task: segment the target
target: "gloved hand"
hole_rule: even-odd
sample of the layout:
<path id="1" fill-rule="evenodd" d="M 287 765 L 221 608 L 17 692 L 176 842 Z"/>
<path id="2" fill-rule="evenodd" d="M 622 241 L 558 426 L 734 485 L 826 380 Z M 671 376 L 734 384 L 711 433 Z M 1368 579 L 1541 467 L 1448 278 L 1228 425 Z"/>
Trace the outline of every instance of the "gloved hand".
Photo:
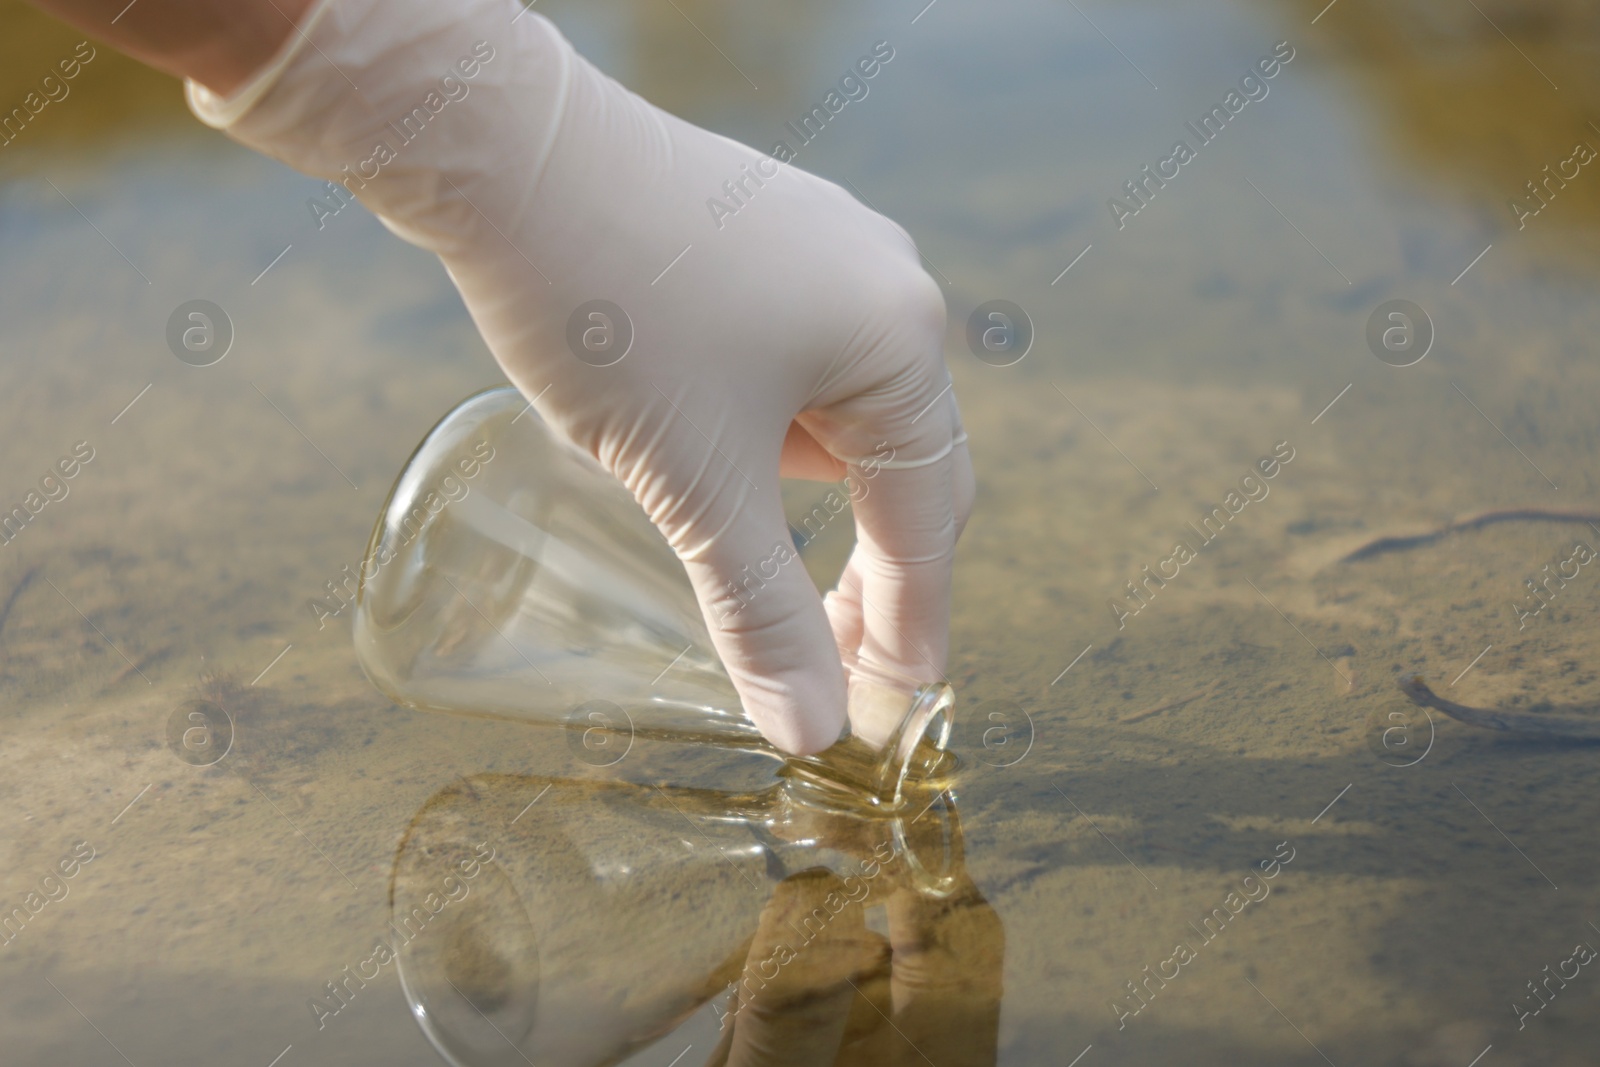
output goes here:
<path id="1" fill-rule="evenodd" d="M 311 9 L 271 63 L 225 99 L 189 82 L 190 109 L 237 140 L 354 194 L 396 234 L 440 255 L 493 355 L 542 417 L 626 484 L 685 563 L 720 655 L 757 727 L 779 748 L 804 755 L 830 746 L 847 715 L 841 651 L 927 682 L 940 677 L 946 657 L 953 548 L 974 494 L 971 467 L 941 351 L 945 309 L 906 232 L 833 185 L 656 109 L 595 69 L 544 19 L 509 0 L 323 0 Z M 835 481 L 868 460 L 870 473 L 854 470 L 858 544 L 826 612 L 794 550 L 779 498 L 779 475 Z M 607 300 L 624 311 L 634 340 L 619 362 L 605 345 L 608 321 L 580 316 L 574 332 L 604 351 L 569 347 L 569 318 L 592 300 Z M 729 181 L 741 192 L 737 214 L 709 210 L 709 199 L 727 200 Z M 855 721 L 858 734 L 882 733 L 882 723 Z"/>

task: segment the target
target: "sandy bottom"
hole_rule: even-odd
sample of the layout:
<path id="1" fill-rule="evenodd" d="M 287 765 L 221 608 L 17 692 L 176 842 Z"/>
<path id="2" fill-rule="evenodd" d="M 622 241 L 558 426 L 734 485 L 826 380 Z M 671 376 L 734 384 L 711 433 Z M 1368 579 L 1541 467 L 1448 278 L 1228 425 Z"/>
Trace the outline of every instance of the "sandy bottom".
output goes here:
<path id="1" fill-rule="evenodd" d="M 910 189 L 900 207 L 951 281 L 950 359 L 980 478 L 978 505 L 960 550 L 949 677 L 959 691 L 965 872 L 998 921 L 972 935 L 1002 956 L 1003 996 L 994 1050 L 925 1050 L 932 1063 L 1104 1063 L 1405 1065 L 1510 1067 L 1589 1065 L 1600 1030 L 1600 978 L 1584 968 L 1534 1017 L 1530 984 L 1600 937 L 1595 829 L 1600 750 L 1478 731 L 1410 706 L 1394 683 L 1408 669 L 1460 703 L 1535 711 L 1600 702 L 1600 569 L 1585 566 L 1519 629 L 1524 583 L 1600 537 L 1582 522 L 1506 522 L 1349 563 L 1340 558 L 1376 537 L 1419 532 L 1492 508 L 1594 509 L 1597 495 L 1593 266 L 1577 259 L 1582 216 L 1526 240 L 1350 149 L 1360 106 L 1310 77 L 1222 157 L 1121 235 L 1107 227 L 1102 199 L 1177 121 L 1161 116 L 1089 138 L 1067 198 L 1030 141 L 1004 175 L 968 175 L 933 137 L 903 161 L 862 163 L 874 190 Z M 304 218 L 310 183 L 208 141 L 180 138 L 89 161 L 43 153 L 5 186 L 0 377 L 0 502 L 9 507 L 80 440 L 95 457 L 0 555 L 0 871 L 3 909 L 62 884 L 0 951 L 0 1021 L 8 1063 L 263 1064 L 437 1063 L 408 1014 L 391 967 L 322 1023 L 308 1002 L 383 936 L 395 852 L 418 810 L 451 784 L 492 775 L 750 788 L 770 781 L 771 765 L 642 744 L 614 768 L 589 767 L 556 731 L 397 709 L 370 688 L 353 657 L 346 612 L 322 629 L 305 603 L 359 558 L 383 495 L 415 442 L 456 400 L 499 379 L 439 268 L 352 210 L 318 233 Z M 995 293 L 1023 294 L 1040 330 L 1034 351 L 1014 368 L 986 367 L 964 349 L 963 316 Z M 1427 304 L 1440 330 L 1436 352 L 1404 371 L 1374 361 L 1361 338 L 1370 308 L 1397 293 Z M 227 359 L 202 370 L 175 361 L 160 338 L 170 309 L 199 295 L 227 307 L 238 337 Z M 169 722 L 194 699 L 223 704 L 235 725 L 231 751 L 210 768 L 182 763 L 168 745 Z M 718 1036 L 708 1007 L 631 1063 L 704 1062 Z M 1191 530 L 1274 450 L 1288 460 L 1209 544 Z M 1196 927 L 1274 855 L 1293 857 L 1213 941 Z M 660 891 L 737 911 L 745 890 L 690 864 Z M 1251 173 L 1353 278 L 1348 287 L 1241 182 Z M 806 551 L 820 582 L 842 565 L 850 533 L 839 523 Z M 1275 135 L 1304 150 L 1308 173 L 1251 171 Z M 1227 58 L 1259 51 L 1244 8 L 1221 7 Z M 1138 1000 L 1128 990 L 1183 943 L 1196 958 Z M 1131 601 L 1125 586 L 1171 559 L 1181 538 L 1195 556 Z M 148 286 L 41 179 L 51 177 L 152 281 Z M 627 942 L 596 937 L 595 968 L 627 974 Z M 63 883 L 44 883 L 75 847 L 94 856 Z M 936 203 L 964 203 L 988 228 L 931 213 Z M 1045 283 L 1089 241 L 1096 248 L 1054 289 Z M 1496 247 L 1458 287 L 1448 280 L 1491 239 Z M 796 485 L 786 501 L 799 516 L 824 490 Z M 837 168 L 873 151 L 841 134 Z M 916 107 L 883 90 L 883 122 Z M 1199 74 L 1187 100 L 1214 94 Z"/>

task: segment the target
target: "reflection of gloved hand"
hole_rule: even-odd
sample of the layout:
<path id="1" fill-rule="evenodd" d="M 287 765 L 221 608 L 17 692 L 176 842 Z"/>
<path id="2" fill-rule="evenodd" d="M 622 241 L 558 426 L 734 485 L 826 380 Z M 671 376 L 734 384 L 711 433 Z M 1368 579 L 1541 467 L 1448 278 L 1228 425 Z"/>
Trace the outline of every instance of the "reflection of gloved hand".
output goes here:
<path id="1" fill-rule="evenodd" d="M 782 749 L 812 753 L 834 742 L 845 720 L 844 679 L 835 645 L 925 681 L 939 676 L 947 649 L 950 573 L 956 536 L 973 497 L 970 464 L 941 352 L 944 304 L 904 231 L 831 184 L 659 111 L 595 70 L 541 17 L 508 0 L 321 0 L 271 64 L 225 100 L 189 84 L 191 108 L 238 140 L 356 193 L 393 231 L 441 256 L 495 357 L 546 419 L 626 483 L 686 563 L 720 654 L 757 726 Z M 779 501 L 778 474 L 832 480 L 872 457 L 883 459 L 856 502 L 859 544 L 827 615 L 795 555 Z M 580 305 L 600 298 L 620 307 L 632 323 L 632 350 L 612 366 L 617 347 L 582 361 L 568 348 L 568 322 Z M 733 189 L 742 205 L 732 218 L 707 206 Z M 604 348 L 606 320 L 579 319 L 593 345 Z"/>
<path id="2" fill-rule="evenodd" d="M 763 911 L 722 1018 L 723 1037 L 706 1067 L 891 1067 L 936 1062 L 943 1067 L 992 1067 L 996 1061 L 1005 936 L 998 917 L 963 872 L 951 896 L 938 899 L 896 882 L 886 871 L 882 882 L 841 878 L 825 869 L 810 869 L 781 881 Z M 878 894 L 886 891 L 890 934 L 887 941 L 866 927 L 864 908 L 879 901 Z"/>
<path id="3" fill-rule="evenodd" d="M 937 1050 L 940 1067 L 992 1067 L 996 1063 L 1004 957 L 1004 934 L 1001 919 L 963 872 L 956 890 L 947 898 L 937 899 L 900 887 L 887 902 L 893 960 L 891 984 L 894 1028 L 899 1042 L 887 1039 L 899 1052 L 893 1057 L 851 1061 L 875 1067 L 885 1063 L 910 1065 L 926 1062 L 918 1050 Z"/>
<path id="4" fill-rule="evenodd" d="M 828 870 L 816 868 L 794 874 L 778 884 L 763 911 L 722 1020 L 723 1037 L 706 1067 L 829 1067 L 834 1064 L 852 1023 L 852 1004 L 859 990 L 881 988 L 888 969 L 888 946 L 884 939 L 866 928 L 860 893 L 866 883 L 857 878 L 855 894 L 847 882 Z"/>

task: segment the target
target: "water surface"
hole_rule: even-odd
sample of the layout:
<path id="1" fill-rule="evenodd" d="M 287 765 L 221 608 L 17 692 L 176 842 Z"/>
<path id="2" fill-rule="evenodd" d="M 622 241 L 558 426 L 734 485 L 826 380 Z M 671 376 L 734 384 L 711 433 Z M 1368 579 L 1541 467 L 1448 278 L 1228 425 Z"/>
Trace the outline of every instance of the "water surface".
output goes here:
<path id="1" fill-rule="evenodd" d="M 1526 710 L 1600 702 L 1599 570 L 1527 590 L 1600 537 L 1586 522 L 1503 522 L 1348 563 L 1359 545 L 1499 508 L 1597 512 L 1600 177 L 1574 146 L 1600 146 L 1600 20 L 1579 2 L 1082 4 L 611 2 L 545 10 L 605 69 L 687 118 L 765 148 L 879 40 L 896 58 L 797 158 L 908 226 L 951 307 L 948 353 L 981 484 L 957 569 L 952 664 L 970 770 L 959 791 L 967 873 L 997 919 L 982 935 L 1005 947 L 996 1063 L 1574 1065 L 1593 1062 L 1600 978 L 1548 979 L 1581 943 L 1600 945 L 1595 834 L 1600 752 L 1476 730 L 1411 708 L 1394 683 L 1408 669 L 1461 703 Z M 93 457 L 1 552 L 0 904 L 20 905 L 81 841 L 93 854 L 0 952 L 7 1063 L 156 1063 L 434 1063 L 390 972 L 321 1024 L 308 1002 L 382 934 L 394 850 L 418 809 L 456 780 L 494 774 L 646 780 L 703 773 L 689 757 L 649 749 L 597 770 L 552 732 L 397 710 L 370 689 L 352 655 L 346 612 L 322 625 L 306 604 L 359 559 L 388 484 L 435 417 L 500 376 L 439 267 L 354 207 L 316 227 L 308 181 L 186 120 L 176 86 L 104 50 L 0 155 L 0 499 L 8 511 L 82 441 Z M 0 9 L 0 106 L 11 107 L 80 40 L 14 3 Z M 196 298 L 224 307 L 235 333 L 227 358 L 202 369 L 175 360 L 163 336 L 172 309 Z M 194 699 L 226 703 L 237 725 L 229 755 L 209 768 L 181 763 L 167 744 L 169 719 Z M 967 316 L 997 298 L 1027 311 L 1035 341 L 1020 363 L 993 367 L 967 349 Z M 1435 337 L 1420 363 L 1393 367 L 1368 347 L 1368 320 L 1391 299 L 1423 308 Z M 1188 131 L 1273 50 L 1293 56 L 1209 143 Z M 1270 887 L 1210 942 L 1196 929 L 1261 862 L 1293 853 Z M 717 1028 L 709 1007 L 632 1062 L 705 1062 Z M 1137 208 L 1124 189 L 1182 139 L 1195 155 Z M 1142 999 L 1127 989 L 1183 942 L 1197 958 Z M 806 550 L 824 582 L 849 549 L 842 523 Z M 798 485 L 788 501 L 800 515 L 824 490 Z M 752 766 L 717 784 L 748 788 L 767 772 Z M 952 1067 L 933 1047 L 892 1055 Z M 1240 487 L 1266 457 L 1275 475 Z"/>

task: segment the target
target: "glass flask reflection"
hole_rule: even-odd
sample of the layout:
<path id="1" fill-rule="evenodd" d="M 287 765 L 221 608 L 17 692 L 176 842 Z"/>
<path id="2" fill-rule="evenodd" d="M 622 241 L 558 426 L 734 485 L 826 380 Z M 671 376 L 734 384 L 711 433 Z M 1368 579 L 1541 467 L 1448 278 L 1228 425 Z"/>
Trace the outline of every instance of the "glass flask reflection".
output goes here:
<path id="1" fill-rule="evenodd" d="M 517 391 L 506 386 L 469 397 L 433 428 L 410 459 L 385 503 L 363 560 L 353 628 L 357 655 L 372 682 L 389 697 L 407 707 L 569 725 L 590 738 L 610 731 L 624 744 L 634 736 L 710 743 L 762 751 L 783 760 L 791 788 L 825 806 L 893 810 L 903 781 L 949 775 L 956 761 L 947 752 L 954 698 L 947 683 L 920 684 L 868 663 L 847 660 L 850 724 L 840 741 L 816 757 L 785 757 L 766 742 L 746 715 L 719 660 L 683 566 L 627 490 L 590 458 L 552 434 Z"/>
<path id="2" fill-rule="evenodd" d="M 397 852 L 391 883 L 392 918 L 402 985 L 415 1018 L 434 1047 L 454 1067 L 495 1067 L 532 1062 L 542 1067 L 593 1067 L 616 1063 L 703 1011 L 716 1021 L 719 1046 L 692 1062 L 737 1065 L 784 1063 L 807 1067 L 923 1062 L 922 1049 L 934 1052 L 941 1067 L 990 1067 L 995 1062 L 1004 939 L 999 919 L 966 875 L 958 817 L 949 792 L 918 796 L 916 818 L 862 819 L 796 803 L 782 786 L 753 794 L 503 775 L 480 775 L 442 789 L 416 814 Z"/>

